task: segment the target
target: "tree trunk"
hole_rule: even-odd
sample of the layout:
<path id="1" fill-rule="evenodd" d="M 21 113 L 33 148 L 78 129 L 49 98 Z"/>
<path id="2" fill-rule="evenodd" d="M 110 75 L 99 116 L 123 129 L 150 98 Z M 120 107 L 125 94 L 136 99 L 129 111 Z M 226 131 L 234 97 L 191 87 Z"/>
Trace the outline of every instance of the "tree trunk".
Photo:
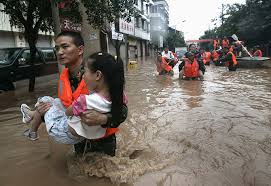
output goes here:
<path id="1" fill-rule="evenodd" d="M 126 57 L 125 62 L 126 69 L 128 69 L 129 55 L 129 48 L 128 35 L 125 34 L 124 36 L 125 36 L 124 40 L 125 38 L 125 59 Z"/>
<path id="2" fill-rule="evenodd" d="M 57 36 L 61 31 L 60 25 L 59 10 L 56 3 L 54 3 L 54 0 L 51 0 L 51 4 L 52 16 L 54 28 L 54 35 Z M 64 65 L 62 65 L 58 63 L 59 74 L 61 74 L 62 70 L 64 69 Z"/>
<path id="3" fill-rule="evenodd" d="M 36 46 L 37 38 L 37 34 L 33 33 L 33 31 L 29 32 L 31 33 L 27 33 L 27 39 L 29 44 L 30 50 L 30 59 L 31 69 L 31 73 L 29 77 L 29 92 L 33 92 L 35 87 L 35 79 L 36 73 L 35 75 L 36 70 L 35 67 L 34 63 L 35 65 L 35 60 L 36 60 L 35 58 L 37 50 Z"/>
<path id="4" fill-rule="evenodd" d="M 120 57 L 120 45 L 121 45 L 119 40 L 114 41 L 117 42 L 115 44 L 116 54 L 119 59 Z"/>

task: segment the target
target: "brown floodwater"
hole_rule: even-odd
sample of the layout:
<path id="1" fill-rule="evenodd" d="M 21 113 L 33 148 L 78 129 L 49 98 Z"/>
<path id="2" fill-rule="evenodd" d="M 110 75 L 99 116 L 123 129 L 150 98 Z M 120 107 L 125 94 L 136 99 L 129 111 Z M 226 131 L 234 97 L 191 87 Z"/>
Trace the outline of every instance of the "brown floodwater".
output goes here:
<path id="1" fill-rule="evenodd" d="M 63 186 L 82 185 L 109 186 L 124 183 L 120 185 L 153 186 L 188 185 L 224 186 L 255 185 L 264 186 L 271 185 L 271 69 L 239 69 L 235 72 L 229 72 L 223 67 L 208 66 L 204 81 L 179 81 L 176 67 L 174 77 L 156 75 L 154 60 L 145 60 L 138 63 L 137 67 L 129 68 L 126 74 L 126 90 L 128 97 L 129 116 L 121 126 L 121 130 L 117 136 L 118 140 L 118 148 L 116 157 L 110 157 L 97 154 L 88 154 L 84 157 L 74 158 L 71 152 L 71 146 L 56 144 L 48 138 L 43 126 L 39 133 L 41 138 L 36 142 L 27 141 L 21 134 L 28 127 L 21 122 L 20 104 L 27 103 L 32 107 L 38 97 L 44 95 L 56 96 L 57 84 L 57 74 L 36 79 L 36 90 L 33 94 L 27 92 L 28 81 L 21 81 L 16 83 L 16 90 L 0 94 L 0 186 L 18 186 L 53 185 Z"/>

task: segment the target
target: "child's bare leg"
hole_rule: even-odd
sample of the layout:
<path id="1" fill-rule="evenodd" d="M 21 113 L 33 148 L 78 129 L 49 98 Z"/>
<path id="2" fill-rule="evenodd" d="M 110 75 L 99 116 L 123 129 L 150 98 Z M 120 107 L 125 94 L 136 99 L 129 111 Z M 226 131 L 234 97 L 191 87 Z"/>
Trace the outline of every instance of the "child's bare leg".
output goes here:
<path id="1" fill-rule="evenodd" d="M 30 110 L 29 115 L 31 115 L 32 119 L 30 123 L 31 125 L 31 132 L 37 132 L 39 127 L 40 126 L 42 122 L 40 113 L 37 111 L 31 111 Z"/>

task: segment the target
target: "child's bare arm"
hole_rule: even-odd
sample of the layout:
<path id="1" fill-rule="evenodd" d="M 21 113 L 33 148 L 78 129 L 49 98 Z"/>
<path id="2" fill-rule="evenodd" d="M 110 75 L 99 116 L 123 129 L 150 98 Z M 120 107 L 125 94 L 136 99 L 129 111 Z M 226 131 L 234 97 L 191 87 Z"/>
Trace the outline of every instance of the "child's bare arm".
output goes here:
<path id="1" fill-rule="evenodd" d="M 71 104 L 67 109 L 65 113 L 66 113 L 67 116 L 73 116 L 73 108 Z"/>

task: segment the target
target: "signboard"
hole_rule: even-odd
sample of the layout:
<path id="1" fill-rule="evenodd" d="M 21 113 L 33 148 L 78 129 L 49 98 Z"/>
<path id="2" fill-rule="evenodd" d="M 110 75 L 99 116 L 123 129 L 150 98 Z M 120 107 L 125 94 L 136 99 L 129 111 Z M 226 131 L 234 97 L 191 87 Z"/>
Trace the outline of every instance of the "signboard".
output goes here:
<path id="1" fill-rule="evenodd" d="M 81 30 L 81 24 L 78 24 L 74 23 L 68 19 L 66 18 L 62 18 L 60 19 L 61 29 L 63 31 L 76 31 L 80 32 Z"/>
<path id="2" fill-rule="evenodd" d="M 112 32 L 112 39 L 115 40 L 123 40 L 123 34 L 113 31 Z"/>
<path id="3" fill-rule="evenodd" d="M 134 18 L 131 18 L 131 22 L 128 22 L 123 19 L 119 19 L 119 30 L 120 32 L 125 34 L 134 35 L 135 30 L 134 25 Z"/>
<path id="4" fill-rule="evenodd" d="M 187 40 L 186 43 L 195 43 L 208 42 L 213 42 L 213 39 L 201 39 L 199 40 Z"/>
<path id="5" fill-rule="evenodd" d="M 119 33 L 115 31 L 115 29 L 114 25 L 111 25 L 112 35 L 112 39 L 115 40 L 123 40 L 124 37 L 122 33 Z"/>
<path id="6" fill-rule="evenodd" d="M 97 40 L 98 38 L 97 39 L 97 34 L 95 33 L 90 33 L 90 40 Z"/>

